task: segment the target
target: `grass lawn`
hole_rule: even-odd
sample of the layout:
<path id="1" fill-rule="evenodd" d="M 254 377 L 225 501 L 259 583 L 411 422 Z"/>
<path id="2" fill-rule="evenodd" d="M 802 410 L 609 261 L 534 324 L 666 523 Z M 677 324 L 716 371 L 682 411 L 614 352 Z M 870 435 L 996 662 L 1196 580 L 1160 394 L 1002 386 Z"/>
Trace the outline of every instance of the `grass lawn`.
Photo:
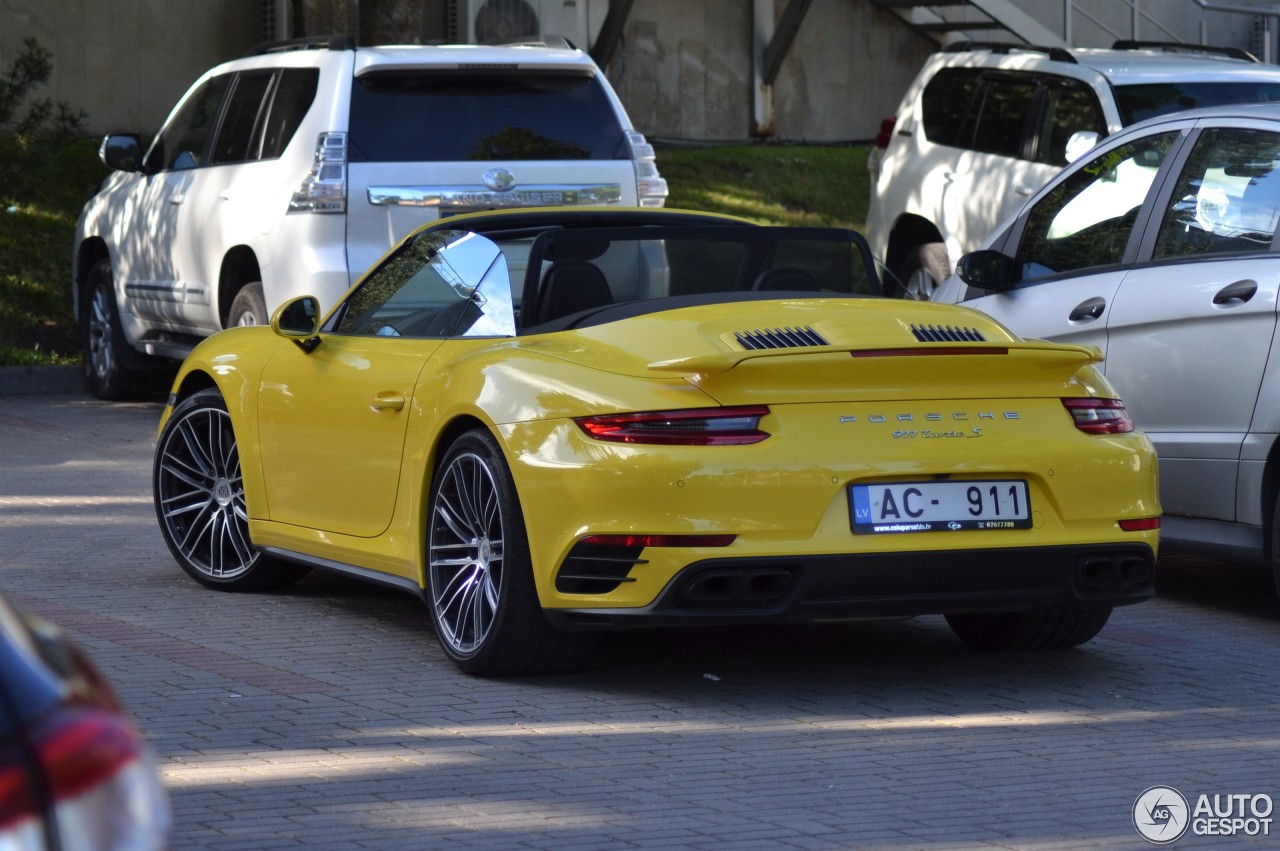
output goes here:
<path id="1" fill-rule="evenodd" d="M 658 151 L 658 166 L 671 187 L 667 207 L 729 213 L 767 224 L 846 227 L 862 230 L 868 194 L 867 147 L 831 147 L 766 144 L 699 148 L 663 148 Z M 70 291 L 71 257 L 79 206 L 104 175 L 105 170 L 96 160 L 96 142 L 88 140 L 69 149 L 67 159 L 58 165 L 59 184 L 41 193 L 42 203 L 17 205 L 0 197 L 0 366 L 79 363 L 78 325 L 72 313 Z"/>

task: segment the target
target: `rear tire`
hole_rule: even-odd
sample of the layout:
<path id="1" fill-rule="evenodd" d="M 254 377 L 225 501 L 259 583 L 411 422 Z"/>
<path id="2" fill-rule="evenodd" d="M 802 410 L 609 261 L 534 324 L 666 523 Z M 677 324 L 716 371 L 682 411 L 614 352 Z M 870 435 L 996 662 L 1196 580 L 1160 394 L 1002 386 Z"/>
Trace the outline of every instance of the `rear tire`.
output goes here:
<path id="1" fill-rule="evenodd" d="M 178 404 L 158 439 L 153 468 L 153 499 L 162 535 L 176 561 L 194 580 L 207 587 L 227 591 L 257 591 L 277 588 L 295 581 L 310 572 L 307 567 L 271 558 L 256 548 L 250 540 L 238 445 L 227 407 L 218 389 L 210 388 L 195 393 Z"/>
<path id="2" fill-rule="evenodd" d="M 1106 624 L 1112 612 L 1112 608 L 1079 609 L 1052 608 L 1033 612 L 978 613 L 947 614 L 946 619 L 953 632 L 966 644 L 978 650 L 991 651 L 1057 650 L 1078 646 L 1094 638 Z"/>
<path id="3" fill-rule="evenodd" d="M 97 262 L 91 270 L 81 307 L 80 326 L 85 378 L 90 390 L 98 399 L 117 400 L 128 398 L 150 385 L 149 376 L 126 366 L 128 342 L 124 335 L 118 312 L 110 260 L 104 259 Z"/>
<path id="4" fill-rule="evenodd" d="M 932 295 L 950 275 L 951 271 L 946 248 L 943 243 L 927 243 L 916 247 L 909 251 L 898 272 L 899 289 L 892 294 L 905 300 L 929 301 Z"/>
<path id="5" fill-rule="evenodd" d="M 464 672 L 484 677 L 559 672 L 582 666 L 594 646 L 591 633 L 570 633 L 554 628 L 544 616 L 535 586 L 524 518 L 509 467 L 495 438 L 479 428 L 460 436 L 443 456 L 432 486 L 427 523 L 427 600 L 439 642 L 446 655 Z"/>
<path id="6" fill-rule="evenodd" d="M 270 316 L 267 310 L 262 284 L 258 281 L 246 285 L 237 293 L 232 303 L 228 316 L 226 327 L 252 326 L 269 324 Z"/>

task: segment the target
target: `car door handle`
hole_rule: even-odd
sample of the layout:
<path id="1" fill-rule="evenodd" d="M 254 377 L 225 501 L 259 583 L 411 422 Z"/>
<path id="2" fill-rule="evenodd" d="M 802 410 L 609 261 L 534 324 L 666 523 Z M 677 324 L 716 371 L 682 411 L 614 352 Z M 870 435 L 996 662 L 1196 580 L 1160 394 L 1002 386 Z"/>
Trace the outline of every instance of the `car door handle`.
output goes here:
<path id="1" fill-rule="evenodd" d="M 371 403 L 371 408 L 376 412 L 384 410 L 398 411 L 403 409 L 405 402 L 405 398 L 402 394 L 392 391 L 384 391 L 375 395 Z"/>
<path id="2" fill-rule="evenodd" d="M 1036 188 L 1025 186 L 1019 186 L 1014 190 L 1017 195 L 1024 197 L 1030 197 L 1034 192 Z"/>
<path id="3" fill-rule="evenodd" d="M 1251 279 L 1244 279 L 1228 285 L 1217 292 L 1213 298 L 1213 303 L 1220 306 L 1233 307 L 1246 303 L 1256 294 L 1258 287 L 1257 282 Z"/>
<path id="4" fill-rule="evenodd" d="M 185 194 L 175 194 L 170 196 L 169 201 L 170 205 L 182 205 L 185 201 Z"/>
<path id="5" fill-rule="evenodd" d="M 1091 322 L 1097 320 L 1104 314 L 1106 300 L 1098 296 L 1087 300 L 1076 306 L 1069 315 L 1069 320 L 1073 322 Z"/>

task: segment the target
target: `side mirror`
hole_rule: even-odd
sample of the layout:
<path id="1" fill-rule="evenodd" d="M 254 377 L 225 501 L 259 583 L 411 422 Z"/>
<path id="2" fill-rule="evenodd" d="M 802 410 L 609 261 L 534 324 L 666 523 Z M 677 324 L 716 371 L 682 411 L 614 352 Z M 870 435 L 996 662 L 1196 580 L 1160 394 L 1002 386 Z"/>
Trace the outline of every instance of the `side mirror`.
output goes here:
<path id="1" fill-rule="evenodd" d="M 1014 260 L 1001 252 L 990 250 L 980 250 L 964 255 L 959 261 L 956 271 L 959 278 L 967 284 L 981 289 L 1002 292 L 1012 289 L 1014 282 Z"/>
<path id="2" fill-rule="evenodd" d="M 312 351 L 319 343 L 318 335 L 320 319 L 319 301 L 313 296 L 308 295 L 296 297 L 285 302 L 271 315 L 270 326 L 275 334 L 292 340 L 307 352 Z"/>
<path id="3" fill-rule="evenodd" d="M 104 137 L 99 149 L 99 159 L 112 170 L 130 172 L 136 172 L 141 170 L 143 157 L 140 137 L 133 134 L 112 134 Z"/>

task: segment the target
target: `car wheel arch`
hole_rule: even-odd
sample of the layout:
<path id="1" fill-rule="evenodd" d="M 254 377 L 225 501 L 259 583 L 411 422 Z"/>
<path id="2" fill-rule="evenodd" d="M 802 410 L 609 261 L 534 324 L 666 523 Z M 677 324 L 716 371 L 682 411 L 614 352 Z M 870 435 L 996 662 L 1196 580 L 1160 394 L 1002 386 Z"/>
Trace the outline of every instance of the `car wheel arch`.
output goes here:
<path id="1" fill-rule="evenodd" d="M 87 237 L 77 246 L 75 261 L 75 272 L 73 292 L 73 315 L 79 316 L 81 302 L 86 296 L 86 292 L 94 267 L 102 260 L 112 260 L 107 243 L 102 237 Z"/>
<path id="2" fill-rule="evenodd" d="M 219 319 L 225 328 L 236 295 L 246 285 L 262 281 L 260 266 L 255 251 L 249 246 L 242 244 L 230 248 L 224 255 L 219 272 L 217 297 Z"/>
<path id="3" fill-rule="evenodd" d="M 1269 450 L 1264 469 L 1261 490 L 1259 496 L 1262 521 L 1264 562 L 1280 563 L 1280 559 L 1272 555 L 1280 541 L 1277 538 L 1278 532 L 1272 520 L 1280 503 L 1280 440 L 1276 440 Z"/>
<path id="4" fill-rule="evenodd" d="M 891 230 L 884 260 L 887 269 L 894 272 L 901 267 L 910 252 L 922 245 L 930 243 L 945 243 L 945 239 L 936 225 L 925 217 L 910 213 L 903 213 L 896 220 Z"/>

